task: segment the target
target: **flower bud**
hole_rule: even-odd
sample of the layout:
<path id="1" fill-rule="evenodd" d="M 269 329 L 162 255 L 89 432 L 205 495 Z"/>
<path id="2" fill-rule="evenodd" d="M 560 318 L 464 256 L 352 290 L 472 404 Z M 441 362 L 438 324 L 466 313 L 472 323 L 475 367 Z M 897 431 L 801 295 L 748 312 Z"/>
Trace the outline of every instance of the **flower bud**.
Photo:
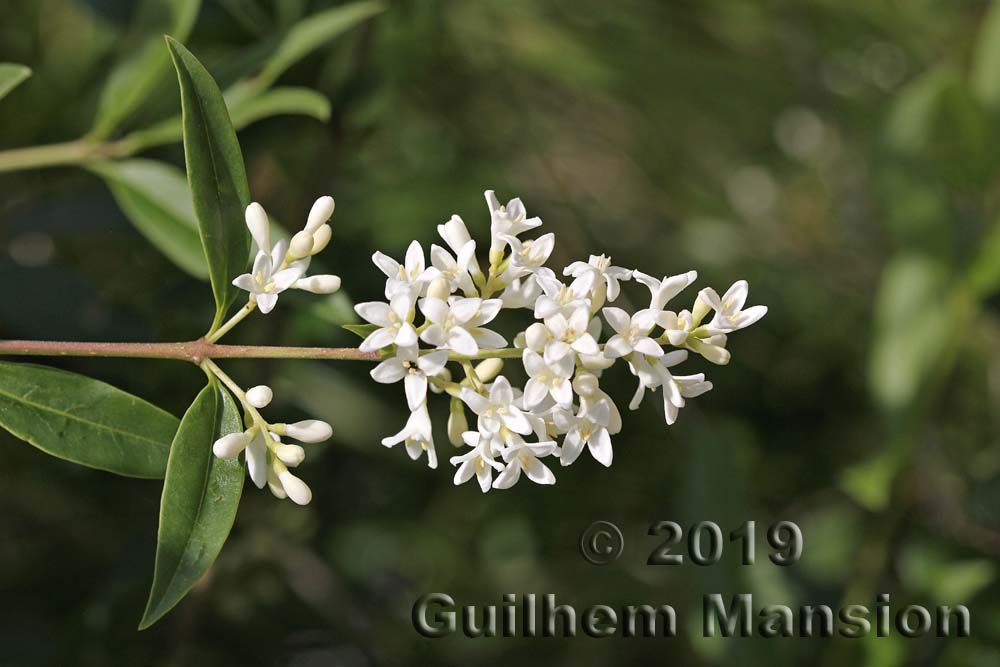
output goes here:
<path id="1" fill-rule="evenodd" d="M 236 432 L 223 436 L 213 443 L 213 452 L 215 456 L 221 459 L 231 459 L 235 458 L 246 448 L 250 441 L 250 439 L 245 432 Z"/>
<path id="2" fill-rule="evenodd" d="M 692 340 L 694 341 L 689 340 L 689 347 L 711 363 L 719 365 L 727 365 L 730 359 L 730 352 L 723 347 L 707 343 L 697 339 Z"/>
<path id="3" fill-rule="evenodd" d="M 711 310 L 711 306 L 706 301 L 702 299 L 700 293 L 695 301 L 692 312 L 692 319 L 695 327 L 697 326 Z"/>
<path id="4" fill-rule="evenodd" d="M 300 259 L 311 255 L 314 244 L 313 234 L 307 230 L 302 230 L 293 235 L 290 241 L 288 252 L 289 256 L 293 259 Z"/>
<path id="5" fill-rule="evenodd" d="M 294 285 L 295 289 L 300 289 L 317 294 L 330 294 L 340 289 L 341 285 L 341 280 L 338 276 L 325 274 L 306 277 L 299 279 Z"/>
<path id="6" fill-rule="evenodd" d="M 549 338 L 549 333 L 544 324 L 537 322 L 529 326 L 525 332 L 525 343 L 528 348 L 539 353 L 543 352 L 545 345 Z"/>
<path id="7" fill-rule="evenodd" d="M 436 298 L 446 302 L 451 292 L 447 280 L 441 276 L 433 280 L 428 288 L 427 295 L 428 298 Z"/>
<path id="8" fill-rule="evenodd" d="M 332 228 L 328 225 L 323 224 L 313 234 L 313 240 L 312 253 L 313 255 L 317 254 L 327 247 L 332 237 Z"/>
<path id="9" fill-rule="evenodd" d="M 332 427 L 327 423 L 321 420 L 309 419 L 286 425 L 285 430 L 286 435 L 302 442 L 311 443 L 321 442 L 331 437 L 332 433 Z"/>
<path id="10" fill-rule="evenodd" d="M 270 250 L 269 223 L 267 215 L 262 206 L 258 202 L 253 202 L 246 208 L 245 215 L 246 224 L 252 236 L 256 242 L 259 248 L 266 251 Z"/>
<path id="11" fill-rule="evenodd" d="M 284 489 L 281 482 L 278 478 L 278 475 L 273 468 L 269 468 L 267 472 L 267 485 L 272 494 L 279 499 L 283 499 L 287 498 L 287 494 Z"/>
<path id="12" fill-rule="evenodd" d="M 333 198 L 329 196 L 323 196 L 315 201 L 310 211 L 304 231 L 311 233 L 315 232 L 325 223 L 329 220 L 335 208 L 335 202 Z"/>
<path id="13" fill-rule="evenodd" d="M 498 358 L 490 358 L 484 360 L 475 367 L 476 376 L 483 382 L 487 382 L 491 381 L 499 374 L 503 367 L 503 360 Z"/>
<path id="14" fill-rule="evenodd" d="M 463 433 L 469 430 L 469 427 L 463 404 L 460 399 L 452 399 L 450 405 L 450 412 L 447 424 L 447 432 L 448 438 L 452 445 L 456 447 L 463 447 Z"/>
<path id="15" fill-rule="evenodd" d="M 273 399 L 273 393 L 270 387 L 263 385 L 259 385 L 247 390 L 246 395 L 247 402 L 255 408 L 261 409 L 267 407 Z"/>
<path id="16" fill-rule="evenodd" d="M 309 487 L 300 479 L 296 477 L 290 472 L 286 470 L 278 474 L 278 478 L 289 498 L 298 505 L 306 505 L 312 500 L 312 493 Z"/>
<path id="17" fill-rule="evenodd" d="M 587 372 L 578 372 L 572 383 L 574 391 L 579 395 L 585 397 L 591 397 L 598 391 L 599 387 L 598 379 L 594 374 Z"/>
<path id="18" fill-rule="evenodd" d="M 274 447 L 274 452 L 278 459 L 290 467 L 296 467 L 304 461 L 305 455 L 305 451 L 301 446 L 290 444 L 279 444 Z"/>

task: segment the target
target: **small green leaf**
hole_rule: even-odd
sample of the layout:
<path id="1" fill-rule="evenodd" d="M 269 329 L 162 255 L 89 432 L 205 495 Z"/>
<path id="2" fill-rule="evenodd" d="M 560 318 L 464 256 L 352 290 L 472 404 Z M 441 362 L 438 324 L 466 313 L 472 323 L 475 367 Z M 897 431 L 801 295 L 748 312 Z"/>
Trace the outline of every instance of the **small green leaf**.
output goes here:
<path id="1" fill-rule="evenodd" d="M 163 478 L 170 445 L 179 424 L 176 417 L 139 398 L 92 378 L 48 367 L 31 364 L 0 362 L 0 425 L 15 436 L 56 457 L 91 467 L 127 476 L 146 478 Z"/>
<path id="2" fill-rule="evenodd" d="M 250 202 L 249 189 L 241 151 L 222 95 L 216 83 L 197 59 L 177 41 L 167 36 L 167 43 L 177 71 L 181 94 L 184 144 L 188 179 L 216 302 L 216 314 L 210 332 L 216 330 L 240 292 L 231 283 L 235 277 L 246 271 L 250 257 L 250 236 L 244 223 L 244 210 Z"/>
<path id="3" fill-rule="evenodd" d="M 378 328 L 378 326 L 373 324 L 348 324 L 341 327 L 357 335 L 363 339 L 368 336 Z"/>
<path id="4" fill-rule="evenodd" d="M 214 562 L 229 534 L 237 511 L 245 475 L 244 464 L 237 459 L 221 460 L 213 455 L 212 446 L 217 437 L 242 430 L 239 411 L 232 396 L 213 379 L 197 396 L 183 417 L 172 445 L 162 494 L 154 577 L 149 599 L 138 629 L 148 628 L 174 607 L 202 577 Z"/>
<path id="5" fill-rule="evenodd" d="M 103 88 L 91 136 L 95 138 L 106 137 L 139 108 L 164 79 L 169 69 L 169 59 L 162 47 L 161 36 L 165 33 L 173 34 L 178 40 L 185 40 L 194 24 L 200 7 L 200 0 L 159 0 L 143 4 L 144 14 L 141 18 L 142 32 L 146 36 L 138 46 L 129 50 L 129 55 L 113 69 Z"/>
<path id="6" fill-rule="evenodd" d="M 169 164 L 147 159 L 128 159 L 124 160 L 92 163 L 86 167 L 104 179 L 119 206 L 135 227 L 156 247 L 183 270 L 200 279 L 209 279 L 208 268 L 188 185 L 183 172 Z"/>
<path id="7" fill-rule="evenodd" d="M 260 90 L 270 87 L 279 76 L 290 67 L 308 54 L 359 23 L 383 11 L 385 7 L 381 2 L 366 0 L 340 6 L 311 15 L 294 25 L 284 36 L 254 81 L 255 87 Z"/>
<path id="8" fill-rule="evenodd" d="M 239 129 L 264 118 L 286 114 L 310 116 L 322 121 L 328 120 L 330 115 L 330 102 L 324 95 L 307 88 L 285 87 L 272 89 L 234 105 L 232 111 L 232 118 L 234 126 Z"/>
<path id="9" fill-rule="evenodd" d="M 23 65 L 10 63 L 0 63 L 0 100 L 4 97 L 26 79 L 30 77 L 32 73 L 31 69 Z"/>

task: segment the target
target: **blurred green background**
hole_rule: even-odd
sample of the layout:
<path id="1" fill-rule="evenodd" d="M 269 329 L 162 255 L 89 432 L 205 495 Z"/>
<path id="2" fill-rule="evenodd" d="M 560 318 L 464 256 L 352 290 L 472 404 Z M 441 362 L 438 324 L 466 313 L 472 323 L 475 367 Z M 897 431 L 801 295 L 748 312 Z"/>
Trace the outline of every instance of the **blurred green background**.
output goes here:
<path id="1" fill-rule="evenodd" d="M 277 115 L 240 131 L 253 197 L 292 228 L 321 193 L 335 196 L 334 241 L 323 259 L 355 301 L 379 298 L 383 281 L 367 258 L 377 248 L 399 257 L 409 241 L 436 242 L 435 226 L 458 212 L 480 239 L 489 232 L 483 189 L 521 198 L 558 238 L 553 267 L 599 252 L 655 275 L 698 269 L 698 287 L 750 280 L 750 301 L 771 307 L 762 323 L 731 338 L 732 364 L 721 369 L 693 359 L 686 367 L 709 373 L 716 390 L 690 403 L 668 429 L 654 400 L 626 416 L 610 470 L 585 456 L 547 489 L 528 484 L 482 496 L 474 484 L 454 488 L 449 466 L 433 471 L 378 443 L 406 419 L 401 388 L 371 383 L 365 364 L 268 361 L 224 363 L 238 381 L 277 388 L 270 414 L 329 418 L 336 434 L 301 470 L 316 499 L 303 509 L 247 487 L 232 536 L 209 576 L 161 624 L 135 632 L 151 577 L 160 483 L 119 478 L 59 461 L 3 433 L 0 444 L 0 663 L 14 665 L 428 665 L 508 664 L 861 665 L 1000 665 L 998 400 L 1000 396 L 1000 227 L 1000 13 L 984 1 L 778 0 L 770 2 L 542 0 L 398 1 L 282 73 L 279 84 L 315 88 L 333 103 L 329 121 Z M 211 290 L 170 263 L 133 228 L 97 175 L 71 166 L 0 174 L 0 338 L 181 341 L 199 336 L 212 316 Z M 74 140 L 91 129 L 107 74 L 147 36 L 150 4 L 113 0 L 7 0 L 0 11 L 0 60 L 32 66 L 35 75 L 0 102 L 0 149 Z M 499 604 L 503 592 L 551 592 L 574 605 L 671 603 L 684 621 L 675 640 L 423 639 L 411 628 L 410 609 L 419 594 L 448 591 L 462 604 Z M 874 603 L 875 593 L 890 592 L 894 604 L 967 604 L 972 612 L 972 638 L 706 640 L 698 626 L 701 594 L 754 592 L 758 603 Z M 282 34 L 304 17 L 335 5 L 318 0 L 205 0 L 186 44 L 225 85 L 253 72 Z M 645 529 L 659 519 L 718 522 L 727 531 L 746 521 L 795 520 L 805 531 L 804 558 L 794 567 L 741 566 L 732 547 L 716 567 L 651 567 L 644 561 L 657 542 Z M 228 342 L 349 346 L 344 301 L 289 294 L 274 314 L 250 318 Z M 55 365 L 101 378 L 180 414 L 201 385 L 201 372 L 185 363 L 132 360 L 50 360 Z M 597 518 L 618 522 L 628 542 L 621 561 L 597 569 L 576 552 L 580 532 Z M 112 137 L 178 113 L 175 79 L 167 72 Z M 626 404 L 635 382 L 622 368 L 607 379 L 612 394 Z M 171 142 L 141 155 L 183 167 L 182 147 Z M 441 428 L 437 434 L 442 461 L 452 453 Z M 445 417 L 448 403 L 439 398 L 431 413 Z"/>

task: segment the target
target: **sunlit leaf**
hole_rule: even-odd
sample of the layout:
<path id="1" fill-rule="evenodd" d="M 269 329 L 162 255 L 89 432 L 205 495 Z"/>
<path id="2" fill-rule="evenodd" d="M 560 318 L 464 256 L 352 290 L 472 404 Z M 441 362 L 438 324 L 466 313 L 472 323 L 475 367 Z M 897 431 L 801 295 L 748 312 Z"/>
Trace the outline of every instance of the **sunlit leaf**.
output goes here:
<path id="1" fill-rule="evenodd" d="M 162 34 L 170 34 L 179 40 L 185 40 L 194 24 L 200 7 L 200 0 L 158 0 L 145 3 L 142 8 L 146 12 L 142 18 L 144 38 L 138 47 L 130 50 L 129 54 L 111 73 L 102 91 L 93 129 L 91 135 L 98 138 L 108 135 L 139 108 L 160 82 L 164 80 L 169 70 L 169 57 L 162 45 Z"/>
<path id="2" fill-rule="evenodd" d="M 40 365 L 0 362 L 0 426 L 46 453 L 79 464 L 128 476 L 146 478 L 163 478 L 170 445 L 178 426 L 177 418 L 149 403 L 103 382 L 84 376 Z"/>
<path id="3" fill-rule="evenodd" d="M 168 37 L 167 42 L 177 71 L 181 92 L 184 144 L 188 178 L 216 303 L 216 315 L 211 330 L 217 328 L 239 292 L 230 282 L 248 268 L 250 252 L 250 236 L 244 224 L 244 210 L 251 201 L 242 154 L 223 97 L 216 83 L 197 59 L 177 41 Z"/>
<path id="4" fill-rule="evenodd" d="M 271 89 L 254 97 L 245 99 L 232 107 L 232 121 L 237 130 L 259 120 L 278 115 L 306 115 L 325 122 L 330 117 L 330 102 L 325 96 L 311 89 L 287 87 Z"/>
<path id="5" fill-rule="evenodd" d="M 31 69 L 23 65 L 11 63 L 0 63 L 0 99 L 2 99 L 10 92 L 26 79 L 30 77 L 32 73 Z"/>
<path id="6" fill-rule="evenodd" d="M 88 168 L 103 178 L 121 209 L 132 223 L 150 242 L 182 269 L 199 279 L 207 279 L 209 274 L 188 184 L 183 172 L 169 164 L 147 159 L 130 159 L 126 160 L 91 163 Z"/>
<path id="7" fill-rule="evenodd" d="M 213 455 L 212 446 L 217 437 L 242 430 L 239 411 L 231 395 L 213 380 L 200 392 L 183 417 L 172 445 L 162 495 L 154 577 L 149 599 L 139 629 L 149 627 L 174 607 L 211 567 L 229 534 L 237 511 L 245 475 L 244 466 L 238 459 L 222 460 Z"/>

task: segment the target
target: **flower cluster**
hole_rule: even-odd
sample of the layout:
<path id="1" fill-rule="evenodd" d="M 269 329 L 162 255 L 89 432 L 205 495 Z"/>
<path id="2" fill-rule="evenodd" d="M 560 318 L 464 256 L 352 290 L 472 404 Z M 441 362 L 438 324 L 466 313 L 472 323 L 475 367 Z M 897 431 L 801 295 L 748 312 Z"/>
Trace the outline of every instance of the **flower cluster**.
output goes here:
<path id="1" fill-rule="evenodd" d="M 492 191 L 485 192 L 490 215 L 490 240 L 485 271 L 478 262 L 475 243 L 462 219 L 456 215 L 437 229 L 446 247 L 431 245 L 428 265 L 423 247 L 414 240 L 401 263 L 379 252 L 372 259 L 386 277 L 385 300 L 358 304 L 355 311 L 369 324 L 361 351 L 381 351 L 384 359 L 370 374 L 379 383 L 403 382 L 410 416 L 401 431 L 381 441 L 388 448 L 402 443 L 414 461 L 426 452 L 428 465 L 434 469 L 438 462 L 427 404 L 429 390 L 450 395 L 449 442 L 465 451 L 451 458 L 457 485 L 476 478 L 482 490 L 509 488 L 523 476 L 538 484 L 555 483 L 550 456 L 569 466 L 585 450 L 607 467 L 614 459 L 611 437 L 622 429 L 619 407 L 599 386 L 603 372 L 622 359 L 639 382 L 629 408 L 637 409 L 647 391 L 661 390 L 666 422 L 672 424 L 686 401 L 713 388 L 702 373 L 675 376 L 674 369 L 693 352 L 716 364 L 728 364 L 727 335 L 754 323 L 766 314 L 766 306 L 744 307 L 749 290 L 746 281 L 738 281 L 720 297 L 712 288 L 701 289 L 689 310 L 667 310 L 667 304 L 698 277 L 694 271 L 661 278 L 613 265 L 604 254 L 571 263 L 559 276 L 546 265 L 555 245 L 552 232 L 524 240 L 520 235 L 543 224 L 538 217 L 529 217 L 520 198 L 501 205 Z M 536 321 L 514 337 L 512 348 L 505 338 L 490 328 L 502 309 L 527 309 Z M 612 305 L 628 280 L 648 289 L 649 305 L 633 313 Z M 521 388 L 501 374 L 504 359 L 520 358 L 527 381 Z M 455 381 L 449 363 L 465 377 Z M 470 429 L 468 411 L 475 416 L 475 427 Z M 606 328 L 612 334 L 601 342 Z"/>
<path id="2" fill-rule="evenodd" d="M 340 289 L 341 279 L 334 275 L 305 275 L 312 257 L 324 249 L 331 240 L 332 230 L 328 222 L 335 208 L 334 198 L 323 196 L 313 204 L 304 227 L 287 241 L 283 239 L 272 245 L 270 224 L 265 210 L 256 202 L 250 204 L 245 211 L 246 224 L 258 248 L 251 272 L 235 278 L 233 284 L 249 293 L 248 304 L 207 339 L 214 342 L 256 308 L 266 315 L 275 307 L 279 294 L 288 289 L 299 289 L 318 294 L 330 294 Z M 298 466 L 305 459 L 305 451 L 300 445 L 283 443 L 281 438 L 286 436 L 304 443 L 322 442 L 331 436 L 333 428 L 327 423 L 313 418 L 290 424 L 267 422 L 258 411 L 270 404 L 274 394 L 268 386 L 260 385 L 243 392 L 213 361 L 206 366 L 237 396 L 243 407 L 246 430 L 223 436 L 214 443 L 213 452 L 218 458 L 231 459 L 244 452 L 250 478 L 259 489 L 266 485 L 278 499 L 288 498 L 302 506 L 311 502 L 312 494 L 307 484 L 287 470 Z"/>

